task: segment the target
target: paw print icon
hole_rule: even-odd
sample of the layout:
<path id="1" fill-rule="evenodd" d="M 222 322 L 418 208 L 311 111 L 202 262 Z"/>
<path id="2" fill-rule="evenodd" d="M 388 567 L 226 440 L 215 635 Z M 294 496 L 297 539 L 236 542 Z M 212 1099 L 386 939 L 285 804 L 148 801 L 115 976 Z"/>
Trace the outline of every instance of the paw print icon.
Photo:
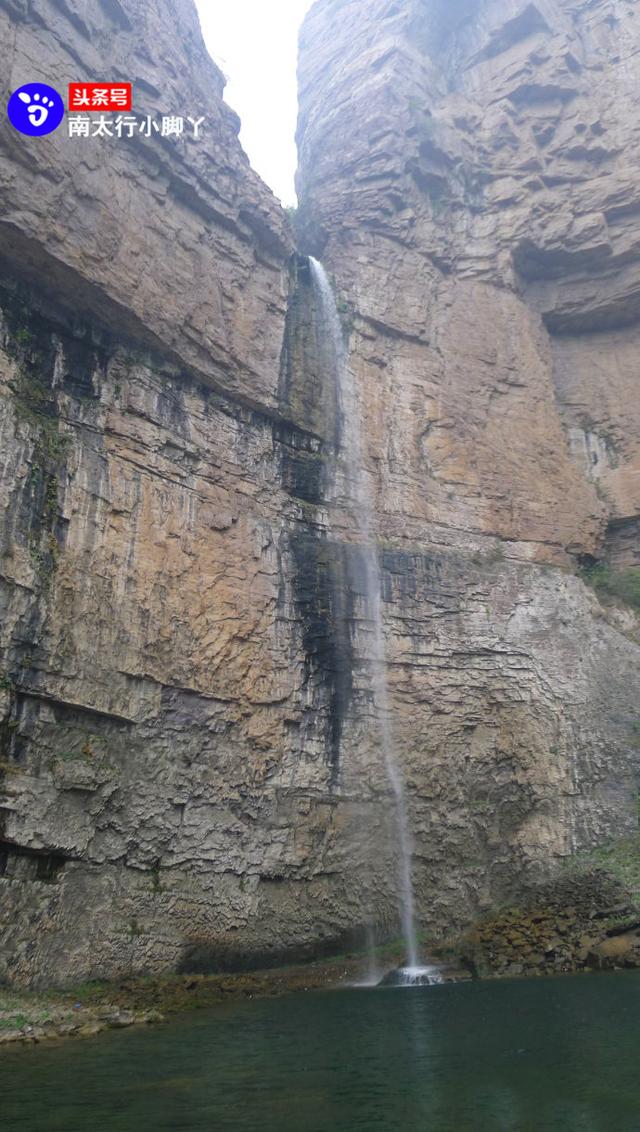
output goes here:
<path id="1" fill-rule="evenodd" d="M 55 89 L 43 83 L 26 83 L 12 93 L 7 106 L 7 113 L 10 121 L 14 128 L 23 134 L 35 137 L 47 135 L 58 128 L 64 115 L 64 105 L 62 97 Z"/>

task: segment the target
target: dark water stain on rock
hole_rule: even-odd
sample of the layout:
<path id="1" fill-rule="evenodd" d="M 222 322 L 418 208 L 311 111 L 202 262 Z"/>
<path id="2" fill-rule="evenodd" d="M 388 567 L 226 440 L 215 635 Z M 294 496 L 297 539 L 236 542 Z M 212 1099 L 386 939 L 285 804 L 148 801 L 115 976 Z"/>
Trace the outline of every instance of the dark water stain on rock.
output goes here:
<path id="1" fill-rule="evenodd" d="M 339 770 L 340 748 L 343 726 L 352 699 L 354 654 L 352 640 L 355 582 L 358 572 L 356 563 L 358 548 L 350 547 L 303 532 L 292 534 L 289 545 L 293 561 L 292 585 L 294 604 L 302 625 L 302 637 L 305 661 L 305 683 L 319 686 L 327 721 L 329 762 L 331 769 L 331 783 L 335 785 Z"/>

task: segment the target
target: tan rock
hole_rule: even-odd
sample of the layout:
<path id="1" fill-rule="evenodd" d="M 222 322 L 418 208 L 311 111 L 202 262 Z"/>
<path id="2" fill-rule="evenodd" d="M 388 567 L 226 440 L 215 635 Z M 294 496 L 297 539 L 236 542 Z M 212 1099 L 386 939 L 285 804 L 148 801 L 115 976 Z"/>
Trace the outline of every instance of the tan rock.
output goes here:
<path id="1" fill-rule="evenodd" d="M 640 938 L 637 932 L 627 932 L 606 939 L 597 944 L 594 949 L 596 955 L 602 958 L 616 961 L 624 959 L 629 959 L 635 952 L 637 957 L 640 957 Z"/>
<path id="2" fill-rule="evenodd" d="M 36 0 L 37 20 L 23 21 L 19 4 L 0 11 L 8 84 L 39 74 L 57 84 L 100 70 L 132 77 L 138 112 L 201 107 L 208 123 L 203 143 L 141 138 L 132 146 L 51 136 L 37 144 L 2 134 L 2 352 L 0 356 L 1 637 L 6 758 L 0 767 L 0 978 L 20 985 L 274 961 L 354 939 L 372 917 L 388 935 L 397 923 L 395 831 L 366 656 L 371 627 L 353 518 L 326 490 L 338 422 L 334 374 L 323 369 L 307 263 L 295 256 L 282 210 L 252 172 L 237 140 L 237 119 L 222 101 L 222 77 L 205 54 L 192 4 L 133 3 L 128 20 L 98 1 L 54 7 Z M 607 615 L 574 571 L 589 555 L 636 562 L 638 424 L 633 406 L 638 195 L 632 168 L 637 33 L 624 0 L 613 0 L 617 30 L 590 4 L 482 0 L 462 22 L 456 5 L 319 0 L 302 29 L 300 202 L 307 239 L 335 272 L 362 409 L 364 453 L 380 546 L 391 709 L 407 787 L 418 916 L 434 935 L 461 926 L 545 873 L 567 853 L 636 826 L 638 651 L 631 624 Z"/>

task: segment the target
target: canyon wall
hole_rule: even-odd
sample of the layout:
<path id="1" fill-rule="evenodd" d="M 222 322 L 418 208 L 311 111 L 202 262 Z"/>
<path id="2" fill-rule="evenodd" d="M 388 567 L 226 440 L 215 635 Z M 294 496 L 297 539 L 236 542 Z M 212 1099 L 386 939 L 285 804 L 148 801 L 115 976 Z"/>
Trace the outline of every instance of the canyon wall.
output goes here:
<path id="1" fill-rule="evenodd" d="M 630 0 L 316 0 L 301 35 L 299 149 L 300 230 L 305 245 L 333 271 L 342 304 L 364 420 L 367 469 L 378 510 L 392 694 L 415 831 L 415 873 L 421 920 L 426 927 L 469 916 L 566 853 L 637 827 L 638 622 L 633 609 L 600 605 L 579 574 L 597 562 L 618 573 L 638 564 L 640 429 L 636 350 L 640 309 L 640 205 L 638 105 L 640 98 L 640 15 Z"/>
<path id="2" fill-rule="evenodd" d="M 0 766 L 0 977 L 18 983 L 40 983 L 212 962 L 275 956 L 343 935 L 355 921 L 340 825 L 348 823 L 329 788 L 335 682 L 314 510 L 309 504 L 322 440 L 300 422 L 305 399 L 291 361 L 304 347 L 305 300 L 291 304 L 292 345 L 284 348 L 293 247 L 283 210 L 251 169 L 238 141 L 238 118 L 222 101 L 223 79 L 204 49 L 192 3 L 17 2 L 0 3 L 5 97 L 24 81 L 47 80 L 66 95 L 66 83 L 105 77 L 133 81 L 135 114 L 204 117 L 202 137 L 68 138 L 65 126 L 45 138 L 24 138 L 3 120 L 1 165 L 2 387 L 1 465 L 2 747 Z"/>
<path id="3" fill-rule="evenodd" d="M 357 533 L 328 473 L 341 432 L 334 385 L 324 357 L 308 268 L 279 205 L 250 168 L 189 0 L 0 0 L 4 96 L 26 81 L 131 80 L 135 113 L 204 116 L 203 137 L 69 138 L 65 128 L 33 140 L 0 126 L 1 524 L 0 980 L 32 985 L 143 971 L 237 965 L 317 952 L 359 934 L 369 919 L 391 933 L 396 919 L 393 823 L 366 658 L 370 626 Z M 640 231 L 633 141 L 640 28 L 632 4 L 317 0 L 301 36 L 300 223 L 303 250 L 317 253 L 334 273 L 362 408 L 366 468 L 376 505 L 392 706 L 414 833 L 416 898 L 422 926 L 439 935 L 542 876 L 565 854 L 636 827 L 639 636 L 633 610 L 600 604 L 578 569 L 601 558 L 620 570 L 638 562 L 638 419 L 633 352 L 638 329 L 636 240 Z"/>

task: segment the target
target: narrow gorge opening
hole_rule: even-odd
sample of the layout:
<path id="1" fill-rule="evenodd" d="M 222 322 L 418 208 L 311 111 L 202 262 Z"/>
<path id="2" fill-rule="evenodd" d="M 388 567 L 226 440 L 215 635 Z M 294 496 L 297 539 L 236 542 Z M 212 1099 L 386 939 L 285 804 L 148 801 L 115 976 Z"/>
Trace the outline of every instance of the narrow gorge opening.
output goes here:
<path id="1" fill-rule="evenodd" d="M 313 0 L 235 0 L 234 4 L 196 0 L 204 40 L 213 59 L 225 77 L 225 100 L 238 117 L 239 137 L 253 168 L 291 214 L 295 213 L 296 203 L 295 176 L 297 164 L 297 153 L 295 140 L 298 109 L 297 72 L 297 46 L 299 30 Z"/>

